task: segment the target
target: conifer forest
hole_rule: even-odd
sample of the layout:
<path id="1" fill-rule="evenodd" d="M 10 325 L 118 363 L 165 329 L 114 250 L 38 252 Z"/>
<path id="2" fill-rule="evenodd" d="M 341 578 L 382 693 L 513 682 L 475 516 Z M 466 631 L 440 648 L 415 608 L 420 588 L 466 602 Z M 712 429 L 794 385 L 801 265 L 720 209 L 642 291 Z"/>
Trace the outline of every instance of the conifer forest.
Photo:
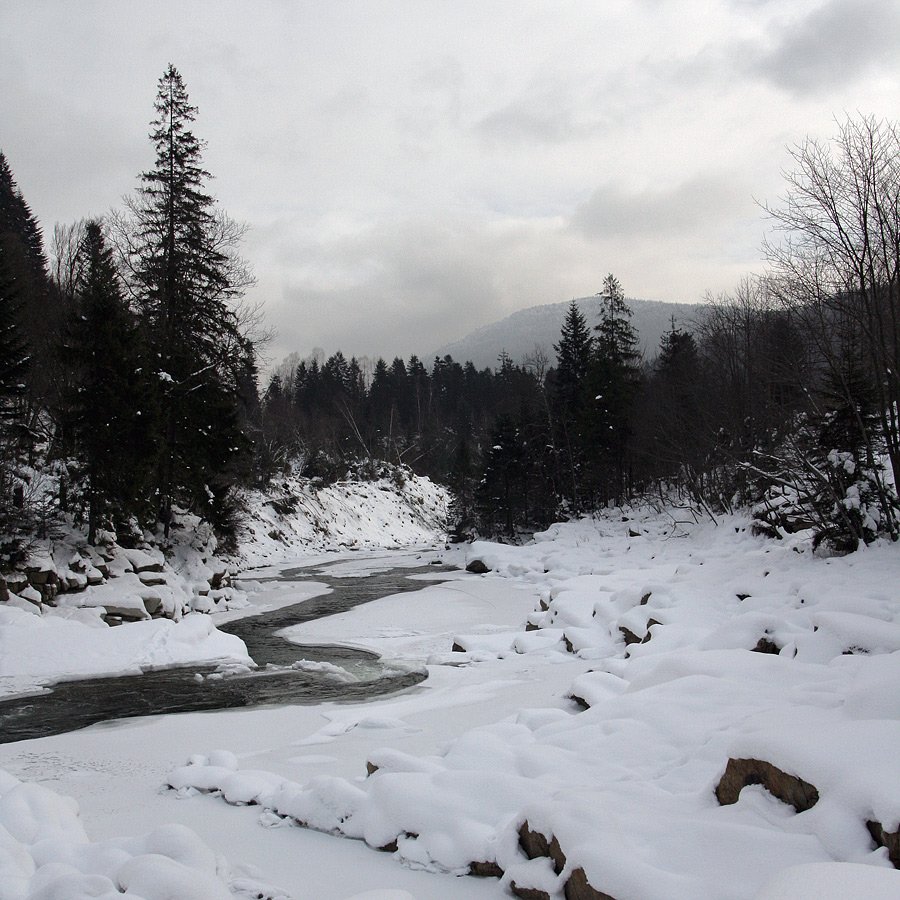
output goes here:
<path id="1" fill-rule="evenodd" d="M 794 148 L 782 198 L 767 209 L 772 224 L 764 274 L 749 275 L 725 295 L 705 298 L 689 321 L 674 320 L 656 350 L 642 355 L 625 291 L 608 259 L 599 272 L 594 315 L 584 316 L 573 300 L 557 342 L 519 360 L 502 353 L 495 367 L 478 370 L 464 359 L 365 359 L 294 353 L 261 377 L 257 353 L 265 323 L 243 297 L 253 272 L 239 254 L 243 228 L 218 207 L 193 126 L 197 114 L 180 73 L 171 64 L 160 78 L 149 136 L 156 159 L 118 211 L 56 228 L 48 247 L 13 172 L 15 161 L 0 155 L 0 546 L 3 566 L 15 565 L 33 535 L 46 535 L 66 519 L 79 525 L 92 543 L 104 531 L 126 537 L 145 528 L 167 531 L 175 507 L 207 519 L 227 545 L 241 525 L 241 491 L 291 467 L 322 483 L 378 471 L 387 464 L 428 476 L 453 490 L 456 536 L 523 536 L 554 521 L 641 497 L 675 502 L 699 517 L 750 506 L 759 529 L 769 535 L 813 526 L 817 541 L 846 552 L 881 535 L 898 536 L 897 478 L 900 469 L 900 127 L 859 114 L 840 121 L 831 141 L 807 140 Z"/>

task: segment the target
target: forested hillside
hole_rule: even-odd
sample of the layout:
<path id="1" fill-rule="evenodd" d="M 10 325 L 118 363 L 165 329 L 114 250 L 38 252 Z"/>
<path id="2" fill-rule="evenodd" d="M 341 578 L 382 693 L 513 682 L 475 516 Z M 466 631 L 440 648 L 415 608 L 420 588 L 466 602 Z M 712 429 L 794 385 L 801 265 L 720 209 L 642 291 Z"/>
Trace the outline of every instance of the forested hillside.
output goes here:
<path id="1" fill-rule="evenodd" d="M 692 323 L 672 322 L 653 353 L 643 354 L 621 283 L 610 273 L 590 309 L 572 300 L 551 354 L 539 348 L 517 361 L 502 353 L 493 369 L 450 358 L 378 360 L 371 374 L 338 352 L 327 359 L 290 359 L 269 381 L 263 401 L 263 430 L 270 464 L 302 452 L 312 473 L 324 475 L 337 459 L 391 458 L 450 485 L 457 495 L 460 531 L 514 536 L 562 517 L 616 504 L 640 494 L 679 504 L 704 517 L 750 505 L 759 529 L 772 536 L 808 527 L 830 550 L 847 551 L 882 534 L 898 537 L 897 475 L 900 471 L 900 227 L 900 132 L 894 124 L 862 118 L 847 120 L 831 144 L 808 141 L 797 148 L 783 200 L 769 210 L 776 227 L 767 248 L 769 271 L 696 308 Z"/>
<path id="2" fill-rule="evenodd" d="M 260 316 L 241 299 L 253 276 L 238 252 L 242 228 L 223 213 L 208 190 L 201 143 L 190 130 L 196 115 L 179 72 L 170 66 L 160 80 L 150 137 L 155 159 L 119 212 L 55 229 L 49 260 L 40 231 L 6 158 L 0 155 L 0 546 L 4 568 L 22 564 L 30 542 L 64 526 L 82 528 L 89 544 L 113 534 L 126 545 L 149 530 L 165 539 L 179 510 L 201 516 L 232 546 L 241 520 L 240 491 L 292 470 L 326 485 L 353 472 L 362 477 L 384 460 L 446 484 L 455 492 L 456 533 L 520 535 L 556 520 L 645 495 L 707 517 L 749 505 L 766 534 L 812 527 L 817 543 L 842 552 L 899 529 L 895 482 L 900 465 L 900 225 L 900 133 L 894 123 L 848 118 L 831 144 L 808 141 L 796 148 L 783 199 L 769 210 L 776 227 L 766 249 L 770 269 L 696 308 L 691 323 L 672 319 L 657 348 L 643 353 L 622 284 L 610 273 L 590 305 L 572 300 L 552 350 L 539 345 L 519 360 L 502 353 L 492 368 L 446 357 L 379 360 L 372 367 L 336 352 L 327 358 L 291 356 L 274 372 L 258 397 L 256 349 Z"/>

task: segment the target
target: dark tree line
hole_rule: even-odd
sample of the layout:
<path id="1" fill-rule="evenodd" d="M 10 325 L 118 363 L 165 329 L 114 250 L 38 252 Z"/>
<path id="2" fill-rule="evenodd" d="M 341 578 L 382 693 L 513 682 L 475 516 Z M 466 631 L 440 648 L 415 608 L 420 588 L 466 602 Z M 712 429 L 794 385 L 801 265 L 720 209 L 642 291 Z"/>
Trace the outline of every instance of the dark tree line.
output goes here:
<path id="1" fill-rule="evenodd" d="M 167 537 L 175 508 L 201 514 L 227 536 L 233 530 L 234 486 L 249 478 L 253 466 L 252 437 L 258 418 L 255 353 L 239 301 L 250 276 L 236 249 L 242 231 L 220 212 L 206 186 L 210 176 L 202 167 L 202 143 L 190 129 L 196 115 L 179 72 L 170 64 L 159 82 L 150 137 L 155 153 L 154 166 L 140 175 L 140 186 L 121 213 L 56 230 L 54 271 L 48 266 L 39 226 L 24 200 L 5 158 L 0 155 L 0 551 L 8 564 L 33 535 L 46 536 L 47 523 L 66 514 L 85 525 L 91 543 L 101 531 L 115 530 L 122 541 L 143 529 L 159 527 Z"/>
<path id="2" fill-rule="evenodd" d="M 673 323 L 651 359 L 642 360 L 622 287 L 612 274 L 604 280 L 592 322 L 571 303 L 550 366 L 540 353 L 518 365 L 503 355 L 494 370 L 479 371 L 448 358 L 435 360 L 429 371 L 417 358 L 377 363 L 370 377 L 339 353 L 321 364 L 305 360 L 272 380 L 264 400 L 264 429 L 273 462 L 278 453 L 302 451 L 310 467 L 358 456 L 401 461 L 454 487 L 463 526 L 512 535 L 544 524 L 556 517 L 586 512 L 643 495 L 683 504 L 704 515 L 751 506 L 760 529 L 773 535 L 812 526 L 817 541 L 846 551 L 881 534 L 898 535 L 897 479 L 900 467 L 900 133 L 894 124 L 848 119 L 831 146 L 808 141 L 793 151 L 797 167 L 782 203 L 770 210 L 785 239 L 768 247 L 770 271 L 699 307 L 692 322 Z"/>
<path id="3" fill-rule="evenodd" d="M 698 308 L 692 322 L 673 323 L 650 360 L 642 359 L 622 285 L 608 274 L 589 317 L 571 303 L 552 359 L 541 349 L 519 363 L 502 354 L 493 370 L 449 358 L 363 361 L 336 354 L 284 363 L 257 398 L 254 349 L 240 297 L 250 277 L 236 250 L 242 230 L 219 211 L 206 187 L 201 144 L 190 130 L 196 114 L 177 71 L 170 66 L 160 81 L 151 136 L 156 159 L 122 214 L 57 230 L 51 272 L 36 222 L 0 153 L 0 542 L 8 560 L 25 535 L 45 532 L 55 513 L 81 519 L 93 541 L 101 530 L 158 527 L 167 534 L 175 508 L 196 511 L 226 534 L 234 531 L 235 488 L 298 463 L 308 476 L 329 480 L 398 463 L 453 488 L 460 533 L 514 534 L 642 495 L 683 503 L 705 515 L 752 505 L 760 528 L 772 534 L 813 526 L 817 540 L 847 550 L 880 534 L 899 535 L 896 481 L 900 471 L 900 136 L 895 124 L 849 119 L 831 145 L 807 141 L 793 151 L 797 167 L 782 202 L 769 210 L 784 236 L 767 247 L 771 271 Z M 42 491 L 41 467 L 53 474 L 54 496 Z"/>

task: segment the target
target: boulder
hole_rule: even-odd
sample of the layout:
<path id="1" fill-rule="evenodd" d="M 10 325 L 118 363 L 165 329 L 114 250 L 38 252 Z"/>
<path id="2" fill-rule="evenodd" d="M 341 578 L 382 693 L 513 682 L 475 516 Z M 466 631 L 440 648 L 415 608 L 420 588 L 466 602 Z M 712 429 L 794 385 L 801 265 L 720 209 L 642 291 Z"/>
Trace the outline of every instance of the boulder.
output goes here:
<path id="1" fill-rule="evenodd" d="M 893 832 L 887 832 L 880 823 L 872 820 L 868 820 L 866 825 L 876 844 L 887 849 L 889 859 L 895 868 L 900 869 L 900 829 Z"/>
<path id="2" fill-rule="evenodd" d="M 143 570 L 137 574 L 142 584 L 148 587 L 164 585 L 168 583 L 163 571 L 149 570 Z"/>
<path id="3" fill-rule="evenodd" d="M 781 648 L 767 637 L 764 636 L 759 639 L 756 645 L 752 648 L 752 652 L 756 652 L 777 655 L 781 652 Z"/>
<path id="4" fill-rule="evenodd" d="M 484 561 L 478 558 L 471 559 L 466 566 L 466 571 L 475 574 L 484 574 L 491 571 Z"/>
<path id="5" fill-rule="evenodd" d="M 122 552 L 128 561 L 133 571 L 138 574 L 145 572 L 163 572 L 164 568 L 164 563 L 161 557 L 153 556 L 148 553 L 138 549 L 123 549 Z"/>
<path id="6" fill-rule="evenodd" d="M 515 881 L 511 881 L 509 885 L 510 890 L 514 896 L 521 898 L 521 900 L 551 900 L 550 894 L 541 889 L 519 886 Z"/>
<path id="7" fill-rule="evenodd" d="M 33 586 L 27 584 L 14 593 L 19 597 L 36 606 L 40 606 L 44 600 L 41 592 Z"/>
<path id="8" fill-rule="evenodd" d="M 785 772 L 767 761 L 752 759 L 740 759 L 730 758 L 724 773 L 715 789 L 715 793 L 720 805 L 729 805 L 737 802 L 741 791 L 746 785 L 761 784 L 776 798 L 793 806 L 798 813 L 808 810 L 818 802 L 819 796 L 818 790 L 811 784 L 796 776 Z"/>
<path id="9" fill-rule="evenodd" d="M 534 859 L 540 857 L 546 857 L 552 860 L 556 874 L 560 874 L 566 865 L 566 858 L 555 836 L 548 840 L 542 833 L 532 830 L 526 820 L 519 829 L 519 845 L 529 859 Z"/>
<path id="10" fill-rule="evenodd" d="M 481 861 L 470 863 L 468 874 L 477 877 L 494 877 L 501 878 L 504 873 L 502 868 L 494 861 Z"/>
<path id="11" fill-rule="evenodd" d="M 24 571 L 29 582 L 32 586 L 40 588 L 46 585 L 54 585 L 58 584 L 58 576 L 55 570 L 48 568 L 39 568 L 29 567 Z"/>
<path id="12" fill-rule="evenodd" d="M 24 573 L 19 571 L 8 572 L 4 577 L 8 590 L 13 593 L 18 593 L 28 585 L 28 580 Z"/>
<path id="13" fill-rule="evenodd" d="M 564 895 L 567 900 L 616 900 L 610 895 L 602 892 L 591 886 L 583 869 L 579 867 L 573 870 L 564 888 Z"/>

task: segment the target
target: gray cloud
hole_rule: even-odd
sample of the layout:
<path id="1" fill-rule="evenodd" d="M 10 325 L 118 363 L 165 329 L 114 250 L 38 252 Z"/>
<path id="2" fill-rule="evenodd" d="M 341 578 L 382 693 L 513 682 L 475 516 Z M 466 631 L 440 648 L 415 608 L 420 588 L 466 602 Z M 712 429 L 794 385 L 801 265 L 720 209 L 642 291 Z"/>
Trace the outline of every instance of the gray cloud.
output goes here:
<path id="1" fill-rule="evenodd" d="M 614 183 L 607 184 L 594 191 L 590 198 L 576 209 L 571 219 L 572 225 L 591 236 L 629 238 L 637 236 L 651 237 L 666 234 L 683 234 L 687 231 L 695 231 L 731 219 L 752 208 L 748 193 L 737 178 L 703 174 L 668 189 L 626 190 Z"/>
<path id="2" fill-rule="evenodd" d="M 900 49 L 900 8 L 894 0 L 831 0 L 799 21 L 792 23 L 774 36 L 773 45 L 749 63 L 746 70 L 785 89 L 798 92 L 821 92 L 830 87 L 847 84 L 867 71 L 879 68 L 886 62 L 894 63 L 894 57 Z"/>
<path id="3" fill-rule="evenodd" d="M 346 4 L 223 1 L 215 4 L 157 0 L 151 22 L 142 0 L 44 0 L 40 3 L 0 4 L 1 145 L 33 210 L 46 228 L 115 206 L 153 160 L 147 134 L 157 79 L 169 60 L 181 70 L 199 114 L 195 132 L 209 143 L 203 161 L 216 178 L 209 187 L 230 215 L 251 225 L 244 253 L 260 279 L 249 299 L 260 301 L 279 336 L 269 356 L 324 347 L 362 355 L 425 352 L 519 308 L 596 292 L 606 271 L 615 271 L 633 296 L 683 301 L 728 288 L 758 262 L 763 226 L 750 197 L 778 195 L 786 147 L 806 134 L 831 135 L 834 114 L 848 108 L 895 117 L 900 54 L 889 52 L 900 29 L 894 0 L 781 0 L 715 0 L 702 4 L 631 0 L 613 4 L 488 0 L 475 4 L 417 4 L 380 0 L 347 10 Z"/>
<path id="4" fill-rule="evenodd" d="M 497 269 L 491 253 L 497 247 L 479 227 L 462 221 L 409 221 L 294 250 L 307 260 L 308 276 L 286 288 L 278 306 L 279 342 L 287 351 L 309 349 L 311 332 L 318 336 L 312 341 L 330 351 L 340 348 L 348 355 L 390 356 L 424 353 L 441 343 L 442 335 L 452 332 L 462 333 L 495 317 L 501 307 L 496 279 Z"/>
<path id="5" fill-rule="evenodd" d="M 579 141 L 598 133 L 605 125 L 594 109 L 579 102 L 579 92 L 570 86 L 542 82 L 531 85 L 513 100 L 482 117 L 474 126 L 475 133 L 484 139 L 493 141 L 550 144 Z"/>

